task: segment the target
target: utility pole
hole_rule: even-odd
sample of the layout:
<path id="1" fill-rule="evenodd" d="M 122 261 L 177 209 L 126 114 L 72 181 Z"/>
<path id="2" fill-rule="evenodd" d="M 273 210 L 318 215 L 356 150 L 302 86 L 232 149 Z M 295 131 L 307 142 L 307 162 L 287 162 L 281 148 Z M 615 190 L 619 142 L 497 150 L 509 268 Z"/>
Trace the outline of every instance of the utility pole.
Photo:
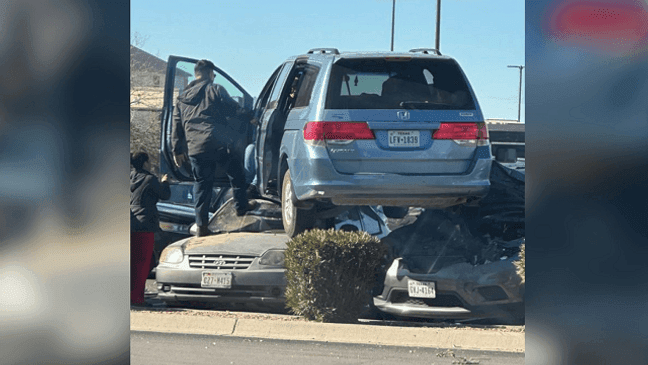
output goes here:
<path id="1" fill-rule="evenodd" d="M 436 50 L 440 52 L 440 18 L 441 0 L 437 0 L 437 8 L 436 27 L 436 39 L 435 46 Z"/>
<path id="2" fill-rule="evenodd" d="M 510 65 L 507 67 L 512 68 L 519 68 L 520 73 L 519 92 L 518 114 L 518 122 L 521 122 L 520 116 L 521 108 L 521 96 L 522 76 L 522 69 L 525 67 L 521 65 L 516 66 L 514 65 Z"/>
<path id="3" fill-rule="evenodd" d="M 393 0 L 392 20 L 392 24 L 391 39 L 391 50 L 393 53 L 394 47 L 394 33 L 395 15 L 395 6 L 396 0 Z"/>

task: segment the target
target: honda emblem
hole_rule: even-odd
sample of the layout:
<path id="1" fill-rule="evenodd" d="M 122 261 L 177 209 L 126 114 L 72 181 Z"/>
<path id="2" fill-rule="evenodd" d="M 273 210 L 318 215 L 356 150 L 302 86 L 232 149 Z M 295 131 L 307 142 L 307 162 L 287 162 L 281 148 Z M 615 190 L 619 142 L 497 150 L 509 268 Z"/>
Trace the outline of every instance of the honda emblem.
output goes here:
<path id="1" fill-rule="evenodd" d="M 399 111 L 398 110 L 397 115 L 400 120 L 409 120 L 410 116 L 409 112 L 407 111 Z"/>

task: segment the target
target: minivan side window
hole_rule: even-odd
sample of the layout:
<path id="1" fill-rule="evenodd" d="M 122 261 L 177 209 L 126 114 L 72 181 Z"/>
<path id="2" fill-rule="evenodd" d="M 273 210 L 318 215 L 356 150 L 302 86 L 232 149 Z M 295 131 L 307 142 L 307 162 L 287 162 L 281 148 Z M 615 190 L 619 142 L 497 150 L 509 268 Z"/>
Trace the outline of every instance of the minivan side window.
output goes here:
<path id="1" fill-rule="evenodd" d="M 307 64 L 303 73 L 299 88 L 297 91 L 296 100 L 293 108 L 307 107 L 311 97 L 312 91 L 320 69 L 318 66 Z"/>
<path id="2" fill-rule="evenodd" d="M 268 101 L 270 94 L 270 92 L 275 82 L 276 82 L 277 76 L 282 66 L 279 66 L 273 73 L 262 90 L 257 101 L 255 108 L 257 110 L 262 110 L 265 106 Z"/>
<path id="3" fill-rule="evenodd" d="M 291 63 L 285 63 L 276 81 L 268 103 L 266 109 L 277 109 L 278 100 L 281 94 L 283 87 L 284 81 L 291 70 Z"/>

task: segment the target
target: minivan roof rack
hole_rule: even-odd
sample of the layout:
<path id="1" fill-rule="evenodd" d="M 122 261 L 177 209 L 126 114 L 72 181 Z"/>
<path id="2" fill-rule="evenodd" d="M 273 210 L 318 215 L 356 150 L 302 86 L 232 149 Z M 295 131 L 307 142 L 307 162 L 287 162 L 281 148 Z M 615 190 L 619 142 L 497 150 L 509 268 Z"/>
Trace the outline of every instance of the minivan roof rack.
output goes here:
<path id="1" fill-rule="evenodd" d="M 420 52 L 426 54 L 430 54 L 428 53 L 433 52 L 437 54 L 437 55 L 441 55 L 440 51 L 436 49 L 428 48 L 415 48 L 417 49 L 412 49 L 408 52 Z"/>
<path id="2" fill-rule="evenodd" d="M 332 53 L 337 55 L 341 54 L 340 53 L 337 48 L 313 48 L 308 51 L 307 54 L 320 53 L 324 54 L 325 53 Z"/>

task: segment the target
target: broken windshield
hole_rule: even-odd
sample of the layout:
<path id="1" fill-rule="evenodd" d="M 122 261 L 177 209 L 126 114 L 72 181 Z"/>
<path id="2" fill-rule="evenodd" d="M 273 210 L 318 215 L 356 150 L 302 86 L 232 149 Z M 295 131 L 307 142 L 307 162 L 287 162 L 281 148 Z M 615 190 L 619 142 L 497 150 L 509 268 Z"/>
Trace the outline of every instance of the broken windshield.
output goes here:
<path id="1" fill-rule="evenodd" d="M 404 109 L 449 110 L 475 110 L 475 104 L 461 70 L 454 60 L 440 59 L 417 59 L 392 61 L 381 58 L 363 59 L 343 59 L 334 64 L 330 79 L 326 105 L 326 109 Z"/>

